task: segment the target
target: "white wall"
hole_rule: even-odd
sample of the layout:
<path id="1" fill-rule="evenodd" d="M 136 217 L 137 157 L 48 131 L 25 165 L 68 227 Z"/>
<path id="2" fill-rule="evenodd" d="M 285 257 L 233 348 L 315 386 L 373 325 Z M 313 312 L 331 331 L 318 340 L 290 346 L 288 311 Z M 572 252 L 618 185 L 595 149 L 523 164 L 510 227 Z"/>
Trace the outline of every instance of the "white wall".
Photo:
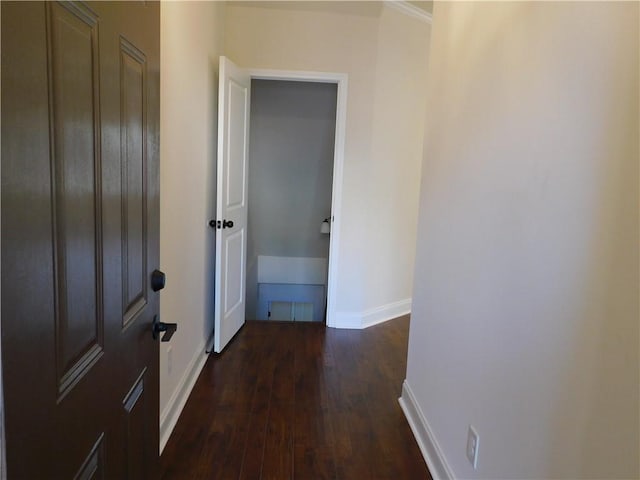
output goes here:
<path id="1" fill-rule="evenodd" d="M 368 254 L 372 255 L 364 264 L 367 293 L 365 310 L 408 299 L 412 296 L 416 239 L 426 100 L 424 85 L 427 73 L 430 26 L 389 8 L 383 8 L 378 29 L 378 45 L 375 81 L 371 160 L 366 170 L 366 205 L 361 213 L 367 216 L 366 242 Z"/>
<path id="2" fill-rule="evenodd" d="M 337 90 L 337 84 L 262 80 L 252 80 L 251 100 L 248 233 L 247 318 L 256 319 L 257 279 L 255 273 L 257 256 L 296 257 L 312 257 L 329 258 L 329 235 L 320 234 L 320 225 L 324 218 L 330 216 L 333 170 Z"/>
<path id="3" fill-rule="evenodd" d="M 409 0 L 408 3 L 412 5 L 421 9 L 430 14 L 432 14 L 433 10 L 434 3 L 433 1 L 417 0 Z"/>
<path id="4" fill-rule="evenodd" d="M 639 3 L 435 3 L 429 81 L 428 119 L 423 170 L 414 299 L 404 400 L 410 403 L 410 390 L 424 418 L 451 474 L 459 478 L 639 478 L 639 210 Z M 478 469 L 474 472 L 464 456 L 468 424 L 474 424 L 480 436 Z M 434 474 L 446 472 L 436 457 L 434 444 L 430 442 Z"/>
<path id="5" fill-rule="evenodd" d="M 337 276 L 337 310 L 341 318 L 354 326 L 361 325 L 370 311 L 397 312 L 386 308 L 399 305 L 407 309 L 410 303 L 413 251 L 411 235 L 415 232 L 419 170 L 424 116 L 425 91 L 417 86 L 423 84 L 427 58 L 429 25 L 395 11 L 389 11 L 377 2 L 253 2 L 249 3 L 235 2 L 227 6 L 227 20 L 225 32 L 225 54 L 239 65 L 250 68 L 336 72 L 349 74 L 342 214 L 339 220 L 341 228 L 339 249 L 340 266 Z M 373 258 L 395 258 L 396 261 L 372 262 Z M 385 197 L 393 203 L 393 216 L 384 201 Z M 392 42 L 393 48 L 378 48 L 384 42 Z M 375 86 L 378 82 L 392 88 L 384 89 Z M 392 201 L 389 194 L 398 194 Z M 384 137 L 374 140 L 374 134 Z"/>
<path id="6" fill-rule="evenodd" d="M 167 286 L 162 292 L 160 309 L 163 322 L 178 322 L 178 330 L 169 343 L 161 343 L 160 375 L 161 448 L 163 448 L 190 390 L 205 359 L 205 348 L 213 328 L 214 232 L 206 223 L 215 216 L 215 176 L 217 117 L 217 81 L 218 59 L 222 49 L 224 23 L 224 2 L 163 2 L 161 6 L 161 209 L 160 256 L 161 268 L 167 273 Z"/>

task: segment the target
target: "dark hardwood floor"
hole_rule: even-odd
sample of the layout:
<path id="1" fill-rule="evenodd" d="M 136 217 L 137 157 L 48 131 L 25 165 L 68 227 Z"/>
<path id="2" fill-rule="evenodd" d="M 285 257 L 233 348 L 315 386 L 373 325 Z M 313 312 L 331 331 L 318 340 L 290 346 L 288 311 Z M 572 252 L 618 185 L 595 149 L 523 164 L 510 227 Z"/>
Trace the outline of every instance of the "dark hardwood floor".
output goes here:
<path id="1" fill-rule="evenodd" d="M 325 479 L 366 480 L 371 479 L 418 480 L 431 478 L 421 454 L 397 401 L 405 375 L 409 318 L 403 317 L 363 330 L 345 330 L 329 329 L 317 324 L 274 322 L 248 322 L 221 355 L 212 355 L 205 366 L 161 458 L 163 479 Z"/>

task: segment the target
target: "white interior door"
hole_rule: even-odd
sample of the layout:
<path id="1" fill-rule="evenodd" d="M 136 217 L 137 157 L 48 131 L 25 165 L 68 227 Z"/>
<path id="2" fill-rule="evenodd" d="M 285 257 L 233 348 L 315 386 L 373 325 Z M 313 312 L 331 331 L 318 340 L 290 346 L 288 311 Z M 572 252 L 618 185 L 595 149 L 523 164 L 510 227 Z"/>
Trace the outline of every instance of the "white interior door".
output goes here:
<path id="1" fill-rule="evenodd" d="M 250 75 L 225 57 L 220 57 L 219 80 L 218 146 L 217 159 L 217 184 L 215 314 L 214 351 L 220 353 L 245 322 L 245 288 L 247 233 L 247 195 L 250 92 Z"/>

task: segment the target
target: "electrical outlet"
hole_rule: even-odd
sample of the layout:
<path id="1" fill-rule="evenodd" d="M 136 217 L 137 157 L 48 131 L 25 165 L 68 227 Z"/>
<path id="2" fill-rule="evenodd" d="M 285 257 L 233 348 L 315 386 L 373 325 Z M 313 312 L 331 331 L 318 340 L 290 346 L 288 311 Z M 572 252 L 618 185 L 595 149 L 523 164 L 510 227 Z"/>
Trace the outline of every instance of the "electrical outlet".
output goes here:
<path id="1" fill-rule="evenodd" d="M 172 348 L 171 344 L 167 349 L 167 369 L 169 376 L 172 372 L 173 354 Z"/>
<path id="2" fill-rule="evenodd" d="M 477 467 L 478 454 L 479 444 L 479 436 L 474 427 L 470 425 L 468 432 L 468 436 L 466 450 L 466 454 L 469 461 L 475 470 Z"/>

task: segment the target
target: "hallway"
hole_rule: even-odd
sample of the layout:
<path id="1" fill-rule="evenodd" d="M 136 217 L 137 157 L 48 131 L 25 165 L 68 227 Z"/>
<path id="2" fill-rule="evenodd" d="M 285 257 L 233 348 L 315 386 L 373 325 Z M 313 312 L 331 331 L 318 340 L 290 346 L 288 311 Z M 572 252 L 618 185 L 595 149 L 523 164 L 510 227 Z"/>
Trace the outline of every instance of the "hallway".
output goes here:
<path id="1" fill-rule="evenodd" d="M 222 355 L 211 355 L 201 374 L 161 458 L 163 479 L 346 479 L 406 479 L 417 480 L 430 478 L 427 468 L 397 401 L 405 374 L 409 318 L 405 316 L 364 330 L 339 330 L 309 323 L 248 322 Z"/>

